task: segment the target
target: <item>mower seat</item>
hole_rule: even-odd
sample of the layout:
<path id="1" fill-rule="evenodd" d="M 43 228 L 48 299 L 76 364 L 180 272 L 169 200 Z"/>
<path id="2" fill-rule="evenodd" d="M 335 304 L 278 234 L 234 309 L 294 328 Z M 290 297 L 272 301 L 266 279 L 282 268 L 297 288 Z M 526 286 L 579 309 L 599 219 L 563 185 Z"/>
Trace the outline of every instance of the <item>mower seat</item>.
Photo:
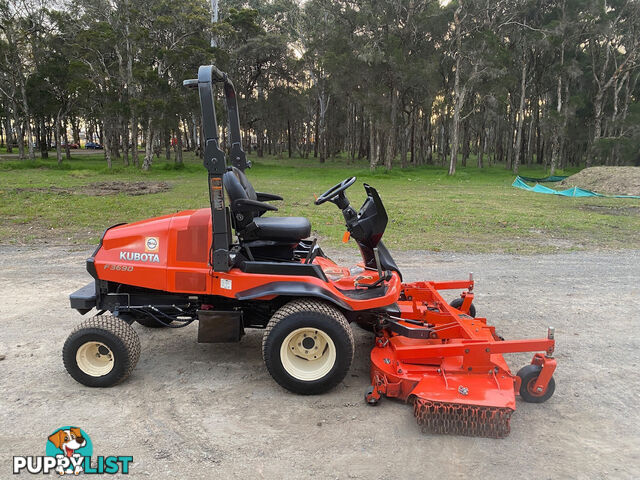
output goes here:
<path id="1" fill-rule="evenodd" d="M 277 240 L 300 240 L 309 237 L 311 232 L 311 226 L 309 220 L 303 217 L 258 217 L 253 220 L 256 229 L 251 233 L 259 238 Z"/>
<path id="2" fill-rule="evenodd" d="M 235 200 L 244 199 L 260 201 L 267 200 L 282 200 L 281 196 L 256 192 L 246 176 L 240 169 L 233 167 L 223 176 L 224 187 L 231 201 L 231 210 L 234 227 L 239 237 L 246 241 L 255 240 L 266 240 L 296 244 L 301 240 L 309 236 L 311 232 L 310 222 L 305 217 L 261 217 L 266 211 L 257 209 L 253 211 L 234 211 L 233 205 Z"/>

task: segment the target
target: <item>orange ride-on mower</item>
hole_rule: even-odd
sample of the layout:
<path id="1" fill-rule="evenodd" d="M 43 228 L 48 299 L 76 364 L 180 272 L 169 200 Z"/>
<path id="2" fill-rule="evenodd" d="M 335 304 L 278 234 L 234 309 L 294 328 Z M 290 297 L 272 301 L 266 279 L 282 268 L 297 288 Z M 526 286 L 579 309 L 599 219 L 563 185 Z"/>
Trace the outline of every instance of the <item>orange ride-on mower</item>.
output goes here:
<path id="1" fill-rule="evenodd" d="M 354 345 L 350 321 L 376 332 L 371 358 L 371 385 L 364 397 L 369 404 L 376 404 L 382 396 L 395 397 L 412 403 L 417 420 L 425 431 L 495 437 L 507 436 L 517 393 L 527 402 L 545 402 L 554 392 L 553 328 L 546 338 L 531 340 L 503 340 L 484 318 L 475 317 L 472 277 L 464 281 L 403 283 L 401 273 L 381 239 L 387 224 L 387 214 L 377 190 L 365 183 L 367 198 L 358 212 L 350 204 L 345 191 L 357 181 L 353 176 L 330 188 L 316 200 L 316 206 L 330 201 L 342 211 L 348 233 L 361 250 L 362 262 L 354 267 L 337 266 L 310 237 L 311 227 L 307 218 L 266 216 L 277 208 L 267 202 L 282 199 L 278 195 L 256 192 L 243 171 L 249 166 L 242 148 L 235 91 L 227 75 L 210 65 L 199 68 L 198 79 L 185 81 L 185 85 L 199 89 L 204 137 L 204 165 L 208 171 L 210 207 L 109 227 L 86 266 L 94 280 L 70 296 L 71 306 L 84 314 L 96 307 L 98 314 L 77 326 L 65 342 L 62 359 L 70 375 L 84 386 L 107 387 L 124 380 L 136 366 L 140 352 L 139 338 L 131 325 L 134 321 L 151 328 L 180 328 L 198 320 L 198 342 L 238 342 L 247 328 L 265 328 L 262 346 L 263 357 L 269 374 L 283 387 L 298 394 L 318 394 L 329 390 L 345 378 L 352 362 Z M 229 168 L 218 142 L 213 90 L 215 83 L 222 83 L 226 100 L 231 144 Z M 536 351 L 531 363 L 513 375 L 503 357 L 505 353 Z M 462 293 L 449 305 L 440 294 L 444 290 L 458 290 Z"/>

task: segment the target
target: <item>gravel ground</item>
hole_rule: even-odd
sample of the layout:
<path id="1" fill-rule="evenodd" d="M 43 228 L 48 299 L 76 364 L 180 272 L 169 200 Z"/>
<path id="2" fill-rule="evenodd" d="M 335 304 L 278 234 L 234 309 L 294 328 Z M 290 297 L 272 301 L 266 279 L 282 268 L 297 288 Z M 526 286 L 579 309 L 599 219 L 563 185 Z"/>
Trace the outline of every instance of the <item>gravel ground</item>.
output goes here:
<path id="1" fill-rule="evenodd" d="M 385 399 L 375 409 L 362 403 L 368 379 L 369 334 L 356 329 L 356 357 L 348 378 L 329 394 L 304 398 L 288 393 L 272 381 L 262 363 L 260 349 L 261 331 L 250 331 L 239 344 L 196 344 L 196 325 L 180 330 L 148 330 L 136 324 L 142 343 L 141 361 L 127 382 L 109 389 L 90 389 L 75 382 L 65 373 L 60 354 L 65 337 L 82 318 L 68 307 L 67 294 L 89 281 L 83 263 L 90 250 L 61 247 L 31 248 L 0 246 L 1 335 L 0 354 L 7 356 L 0 364 L 0 478 L 10 478 L 12 455 L 44 455 L 46 436 L 62 425 L 78 425 L 92 437 L 95 455 L 134 455 L 130 478 L 375 478 L 406 478 L 413 476 L 436 478 L 628 479 L 640 477 L 640 385 L 639 366 L 640 252 L 600 253 L 573 253 L 560 256 L 462 255 L 407 252 L 395 256 L 406 280 L 466 278 L 469 271 L 475 272 L 477 313 L 488 318 L 505 338 L 544 337 L 548 324 L 556 327 L 558 371 L 556 395 L 542 406 L 518 401 L 510 436 L 503 440 L 420 434 L 409 405 Z M 513 371 L 530 362 L 529 353 L 508 357 Z M 340 250 L 333 259 L 352 263 L 356 258 Z"/>

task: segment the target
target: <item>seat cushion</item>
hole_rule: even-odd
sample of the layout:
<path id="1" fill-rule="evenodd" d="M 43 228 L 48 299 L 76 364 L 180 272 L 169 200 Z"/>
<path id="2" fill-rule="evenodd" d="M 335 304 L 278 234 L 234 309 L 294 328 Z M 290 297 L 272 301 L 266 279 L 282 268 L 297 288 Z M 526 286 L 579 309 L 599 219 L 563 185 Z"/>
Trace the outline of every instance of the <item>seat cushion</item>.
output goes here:
<path id="1" fill-rule="evenodd" d="M 262 239 L 285 240 L 293 240 L 297 241 L 310 236 L 311 230 L 311 226 L 309 220 L 303 217 L 255 217 L 253 222 L 257 228 L 252 232 L 252 236 Z"/>

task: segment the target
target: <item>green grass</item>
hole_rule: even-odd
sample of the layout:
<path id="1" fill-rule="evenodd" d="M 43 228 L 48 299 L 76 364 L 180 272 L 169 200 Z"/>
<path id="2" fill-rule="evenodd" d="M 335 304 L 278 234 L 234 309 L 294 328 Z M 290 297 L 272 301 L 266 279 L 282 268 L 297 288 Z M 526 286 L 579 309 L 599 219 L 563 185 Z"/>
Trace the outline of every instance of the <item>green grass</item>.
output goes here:
<path id="1" fill-rule="evenodd" d="M 513 174 L 501 167 L 479 169 L 471 167 L 459 168 L 455 177 L 447 177 L 445 168 L 427 167 L 370 172 L 365 163 L 346 165 L 344 160 L 328 162 L 321 166 L 316 159 L 252 159 L 254 166 L 248 173 L 257 190 L 281 194 L 286 201 L 277 203 L 280 215 L 306 216 L 310 219 L 314 232 L 325 245 L 338 246 L 344 230 L 342 215 L 332 203 L 315 207 L 313 194 L 319 194 L 345 177 L 356 175 L 359 181 L 347 192 L 352 204 L 358 208 L 366 196 L 360 184 L 365 181 L 378 189 L 390 215 L 384 242 L 393 249 L 422 249 L 446 251 L 537 253 L 576 250 L 640 248 L 640 200 L 592 198 L 577 199 L 529 193 L 512 188 Z M 150 173 L 120 166 L 107 170 L 102 154 L 77 156 L 57 167 L 55 158 L 32 162 L 0 161 L 0 244 L 85 244 L 96 243 L 105 227 L 120 222 L 127 222 L 208 205 L 205 170 L 192 154 L 186 154 L 185 165 L 177 169 L 172 162 L 156 160 Z M 138 196 L 125 195 L 91 196 L 74 191 L 94 182 L 129 182 L 134 181 L 165 181 L 173 187 L 167 192 Z M 544 176 L 542 169 L 524 169 L 521 174 L 529 176 Z"/>

